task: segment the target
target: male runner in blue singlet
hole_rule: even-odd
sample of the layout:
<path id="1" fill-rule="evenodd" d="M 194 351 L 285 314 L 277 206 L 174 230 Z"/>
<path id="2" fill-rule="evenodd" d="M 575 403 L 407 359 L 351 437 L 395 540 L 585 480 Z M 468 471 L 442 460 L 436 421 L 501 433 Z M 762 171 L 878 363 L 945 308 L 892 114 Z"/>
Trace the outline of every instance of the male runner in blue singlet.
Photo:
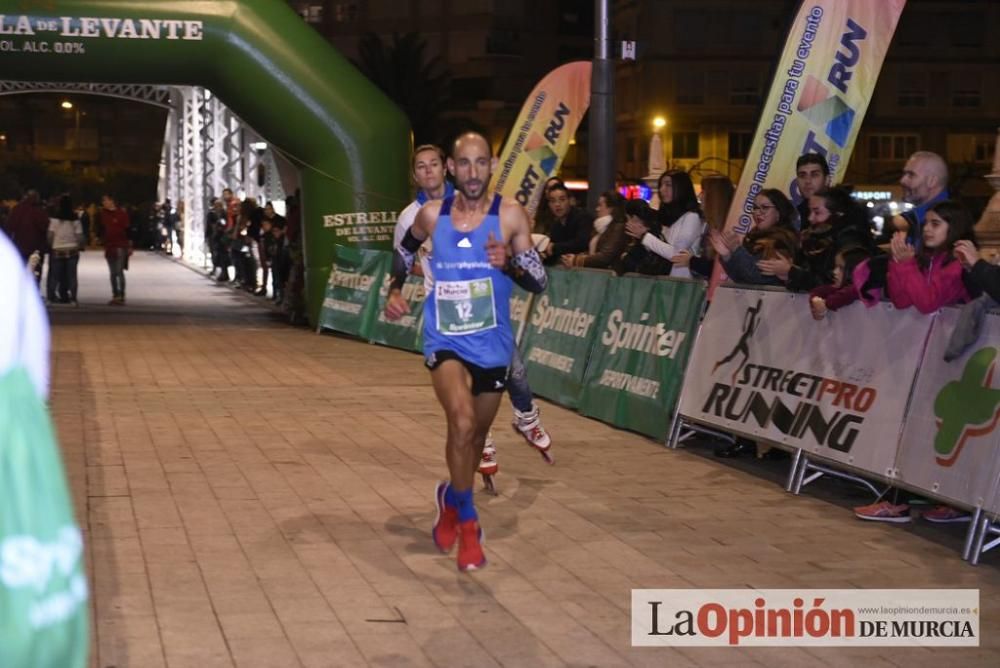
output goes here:
<path id="1" fill-rule="evenodd" d="M 454 194 L 454 187 L 445 179 L 446 159 L 445 151 L 435 145 L 425 144 L 415 148 L 411 162 L 412 176 L 418 188 L 416 198 L 399 214 L 394 233 L 393 249 L 399 248 L 407 230 L 412 226 L 421 207 L 430 200 L 443 199 Z M 551 438 L 541 423 L 538 406 L 534 402 L 524 363 L 515 343 L 506 383 L 513 410 L 514 418 L 512 422 L 513 428 L 551 464 Z M 496 494 L 493 479 L 499 469 L 496 449 L 492 434 L 488 433 L 478 469 L 489 492 Z M 429 238 L 422 245 L 417 254 L 414 270 L 423 276 L 425 293 L 430 294 L 433 290 L 433 274 L 430 264 L 432 242 Z"/>
<path id="2" fill-rule="evenodd" d="M 439 549 L 447 553 L 458 541 L 458 569 L 464 571 L 480 568 L 487 563 L 481 547 L 481 532 L 473 499 L 473 487 L 485 440 L 499 406 L 514 345 L 514 338 L 509 317 L 509 300 L 513 281 L 535 293 L 545 289 L 546 275 L 540 259 L 531 242 L 529 219 L 518 202 L 488 193 L 488 183 L 496 162 L 484 137 L 476 133 L 466 133 L 456 140 L 446 164 L 455 181 L 456 195 L 424 205 L 394 254 L 392 282 L 385 309 L 387 318 L 395 320 L 410 311 L 400 291 L 422 242 L 430 236 L 434 247 L 431 263 L 435 284 L 424 305 L 424 354 L 436 395 L 445 410 L 447 422 L 446 456 L 451 482 L 438 484 L 435 495 L 438 513 L 431 535 Z"/>

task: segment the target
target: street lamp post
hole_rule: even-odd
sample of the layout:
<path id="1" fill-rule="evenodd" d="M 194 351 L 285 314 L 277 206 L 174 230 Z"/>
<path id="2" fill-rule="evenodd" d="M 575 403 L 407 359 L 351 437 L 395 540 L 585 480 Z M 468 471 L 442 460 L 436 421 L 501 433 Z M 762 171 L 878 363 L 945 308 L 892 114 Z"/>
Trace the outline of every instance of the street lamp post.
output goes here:
<path id="1" fill-rule="evenodd" d="M 614 62 L 610 57 L 610 19 L 609 0 L 595 0 L 595 51 L 592 63 L 591 96 L 589 119 L 588 176 L 589 183 L 588 208 L 593 209 L 601 192 L 614 188 L 615 162 L 614 139 L 615 126 L 614 109 Z"/>
<path id="2" fill-rule="evenodd" d="M 74 110 L 74 132 L 72 148 L 74 153 L 79 151 L 79 140 L 80 118 L 80 112 L 78 107 L 68 100 L 63 100 L 60 105 L 64 110 Z"/>
<path id="3" fill-rule="evenodd" d="M 654 130 L 650 140 L 648 164 L 648 172 L 644 180 L 650 187 L 655 189 L 656 183 L 661 175 L 666 169 L 666 164 L 661 133 L 667 124 L 666 118 L 662 116 L 656 116 L 652 122 Z"/>

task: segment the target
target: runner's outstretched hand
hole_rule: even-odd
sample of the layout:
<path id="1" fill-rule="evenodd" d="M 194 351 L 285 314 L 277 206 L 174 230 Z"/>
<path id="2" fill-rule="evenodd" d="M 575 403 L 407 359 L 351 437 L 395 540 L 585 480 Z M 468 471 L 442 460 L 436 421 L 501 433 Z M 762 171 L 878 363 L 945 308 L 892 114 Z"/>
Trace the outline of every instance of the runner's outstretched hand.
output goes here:
<path id="1" fill-rule="evenodd" d="M 395 321 L 401 318 L 402 316 L 410 313 L 410 308 L 406 299 L 402 295 L 400 291 L 397 289 L 390 291 L 387 299 L 384 310 L 386 318 L 391 321 Z"/>
<path id="2" fill-rule="evenodd" d="M 497 269 L 502 270 L 506 267 L 508 260 L 508 247 L 504 242 L 496 240 L 492 231 L 490 232 L 487 243 L 485 247 L 490 265 Z"/>

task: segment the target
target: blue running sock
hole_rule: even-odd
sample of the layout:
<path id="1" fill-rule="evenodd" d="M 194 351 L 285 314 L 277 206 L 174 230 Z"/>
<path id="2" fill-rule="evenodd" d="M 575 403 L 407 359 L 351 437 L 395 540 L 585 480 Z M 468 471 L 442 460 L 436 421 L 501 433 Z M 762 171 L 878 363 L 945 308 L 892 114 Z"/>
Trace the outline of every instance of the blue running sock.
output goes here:
<path id="1" fill-rule="evenodd" d="M 473 491 L 471 488 L 463 492 L 453 491 L 453 495 L 456 501 L 459 522 L 465 522 L 471 520 L 478 520 L 478 515 L 473 500 Z"/>
<path id="2" fill-rule="evenodd" d="M 445 505 L 454 508 L 458 507 L 458 501 L 455 494 L 454 490 L 450 483 L 446 487 L 444 497 Z"/>

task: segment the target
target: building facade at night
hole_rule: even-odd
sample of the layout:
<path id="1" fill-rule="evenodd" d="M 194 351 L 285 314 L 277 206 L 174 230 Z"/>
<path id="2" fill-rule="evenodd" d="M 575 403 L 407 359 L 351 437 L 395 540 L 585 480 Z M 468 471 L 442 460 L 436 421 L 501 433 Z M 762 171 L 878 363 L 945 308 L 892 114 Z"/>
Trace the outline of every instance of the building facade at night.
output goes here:
<path id="1" fill-rule="evenodd" d="M 359 55 L 359 43 L 365 34 L 374 33 L 390 44 L 394 35 L 416 32 L 426 41 L 428 58 L 438 57 L 450 75 L 450 94 L 441 127 L 461 127 L 466 120 L 483 129 L 497 151 L 500 147 L 530 91 L 545 74 L 560 64 L 575 60 L 591 60 L 593 52 L 593 3 L 559 0 L 538 3 L 525 0 L 291 0 L 289 4 L 347 57 L 357 62 Z M 564 163 L 565 169 L 574 170 L 578 158 L 575 150 Z M 435 141 L 444 141 L 446 132 Z"/>
<path id="2" fill-rule="evenodd" d="M 695 179 L 718 172 L 738 180 L 786 33 L 798 5 L 794 0 L 760 0 L 751 4 L 734 0 L 622 0 L 615 3 L 615 24 L 619 38 L 638 42 L 638 60 L 617 65 L 618 166 L 624 174 L 644 175 L 655 116 L 667 118 L 662 137 L 668 166 L 692 170 Z M 1000 117 L 1000 41 L 989 39 L 987 26 L 1000 26 L 1000 4 L 988 0 L 942 1 L 910 0 L 904 10 L 843 181 L 862 187 L 896 184 L 905 159 L 919 148 L 940 153 L 950 165 L 953 184 L 959 185 L 964 196 L 982 200 L 993 193 L 979 177 L 989 171 Z"/>

